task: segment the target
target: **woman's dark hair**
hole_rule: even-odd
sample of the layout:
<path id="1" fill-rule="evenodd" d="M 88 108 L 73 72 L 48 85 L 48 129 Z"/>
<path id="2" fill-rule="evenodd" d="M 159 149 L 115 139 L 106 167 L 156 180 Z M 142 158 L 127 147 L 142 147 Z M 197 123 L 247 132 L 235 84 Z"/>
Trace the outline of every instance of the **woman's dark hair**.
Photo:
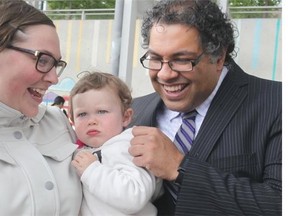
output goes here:
<path id="1" fill-rule="evenodd" d="M 196 28 L 199 32 L 201 40 L 201 45 L 204 52 L 216 58 L 222 55 L 226 49 L 225 63 L 227 63 L 237 53 L 234 53 L 235 44 L 234 37 L 234 32 L 235 28 L 225 14 L 220 9 L 217 4 L 209 0 L 161 0 L 150 10 L 148 11 L 143 21 L 142 28 L 143 48 L 147 48 L 149 45 L 151 28 L 156 24 L 182 24 L 192 28 L 192 27 Z"/>
<path id="2" fill-rule="evenodd" d="M 13 41 L 17 39 L 17 31 L 25 32 L 25 27 L 33 25 L 43 24 L 48 25 L 55 27 L 53 21 L 42 12 L 31 5 L 22 0 L 0 0 L 0 52 L 10 45 Z"/>

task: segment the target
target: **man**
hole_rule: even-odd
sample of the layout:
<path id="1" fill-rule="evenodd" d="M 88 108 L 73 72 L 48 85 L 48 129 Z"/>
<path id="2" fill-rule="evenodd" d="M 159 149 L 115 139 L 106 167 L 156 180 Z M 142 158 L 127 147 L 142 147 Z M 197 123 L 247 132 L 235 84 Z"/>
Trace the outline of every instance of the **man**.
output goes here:
<path id="1" fill-rule="evenodd" d="M 136 165 L 145 167 L 157 176 L 164 179 L 165 194 L 156 201 L 159 215 L 281 215 L 282 183 L 282 104 L 281 83 L 261 79 L 247 74 L 233 61 L 234 49 L 234 27 L 216 4 L 208 0 L 162 0 L 156 4 L 143 21 L 142 30 L 143 41 L 147 51 L 140 60 L 143 66 L 148 69 L 151 80 L 156 93 L 135 99 L 133 105 L 135 117 L 131 125 L 143 125 L 133 128 L 134 137 L 129 150 Z M 188 124 L 192 132 L 187 132 L 184 128 L 186 124 L 183 116 L 192 111 L 196 117 Z"/>

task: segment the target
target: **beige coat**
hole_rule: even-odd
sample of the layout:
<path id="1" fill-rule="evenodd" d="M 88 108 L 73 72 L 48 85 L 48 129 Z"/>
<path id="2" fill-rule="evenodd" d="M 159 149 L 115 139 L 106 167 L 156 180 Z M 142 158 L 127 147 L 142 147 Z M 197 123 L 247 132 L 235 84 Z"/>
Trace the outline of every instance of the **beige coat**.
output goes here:
<path id="1" fill-rule="evenodd" d="M 27 215 L 44 216 L 61 215 L 74 216 L 78 215 L 82 198 L 82 193 L 80 181 L 76 174 L 74 169 L 70 164 L 73 152 L 78 147 L 72 143 L 75 141 L 75 135 L 62 111 L 55 107 L 46 106 L 40 105 L 39 114 L 34 118 L 30 119 L 24 116 L 19 112 L 8 107 L 0 102 L 0 189 L 1 193 L 0 198 L 0 215 L 7 215 L 12 216 Z"/>

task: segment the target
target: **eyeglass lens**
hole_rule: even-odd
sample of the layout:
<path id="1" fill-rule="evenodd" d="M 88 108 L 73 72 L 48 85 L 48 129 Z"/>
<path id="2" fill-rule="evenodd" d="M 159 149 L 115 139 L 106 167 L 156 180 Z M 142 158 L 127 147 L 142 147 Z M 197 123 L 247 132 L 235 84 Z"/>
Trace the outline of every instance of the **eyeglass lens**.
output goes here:
<path id="1" fill-rule="evenodd" d="M 58 76 L 60 76 L 66 65 L 64 62 L 59 61 L 59 62 L 53 57 L 49 55 L 44 53 L 40 53 L 40 56 L 39 54 L 37 64 L 36 66 L 37 70 L 38 70 L 45 73 L 49 72 L 55 65 L 56 67 L 56 71 Z"/>

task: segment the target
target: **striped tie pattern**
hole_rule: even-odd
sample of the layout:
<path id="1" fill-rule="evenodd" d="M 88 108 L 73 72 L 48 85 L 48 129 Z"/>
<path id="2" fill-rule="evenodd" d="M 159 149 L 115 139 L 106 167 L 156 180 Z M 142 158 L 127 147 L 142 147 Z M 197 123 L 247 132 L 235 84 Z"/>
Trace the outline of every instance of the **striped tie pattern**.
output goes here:
<path id="1" fill-rule="evenodd" d="M 193 142 L 195 134 L 195 119 L 197 114 L 197 110 L 194 110 L 188 113 L 184 113 L 182 116 L 182 123 L 176 134 L 174 139 L 174 143 L 179 150 L 180 151 L 186 155 L 189 151 Z M 168 190 L 171 195 L 173 199 L 174 205 L 176 202 L 179 188 L 174 182 L 166 181 L 164 183 L 164 187 Z"/>
<path id="2" fill-rule="evenodd" d="M 198 111 L 194 110 L 188 113 L 184 113 L 182 117 L 182 124 L 179 129 L 175 136 L 174 142 L 177 147 L 182 153 L 187 154 L 189 151 L 193 142 L 195 134 L 195 119 Z"/>

